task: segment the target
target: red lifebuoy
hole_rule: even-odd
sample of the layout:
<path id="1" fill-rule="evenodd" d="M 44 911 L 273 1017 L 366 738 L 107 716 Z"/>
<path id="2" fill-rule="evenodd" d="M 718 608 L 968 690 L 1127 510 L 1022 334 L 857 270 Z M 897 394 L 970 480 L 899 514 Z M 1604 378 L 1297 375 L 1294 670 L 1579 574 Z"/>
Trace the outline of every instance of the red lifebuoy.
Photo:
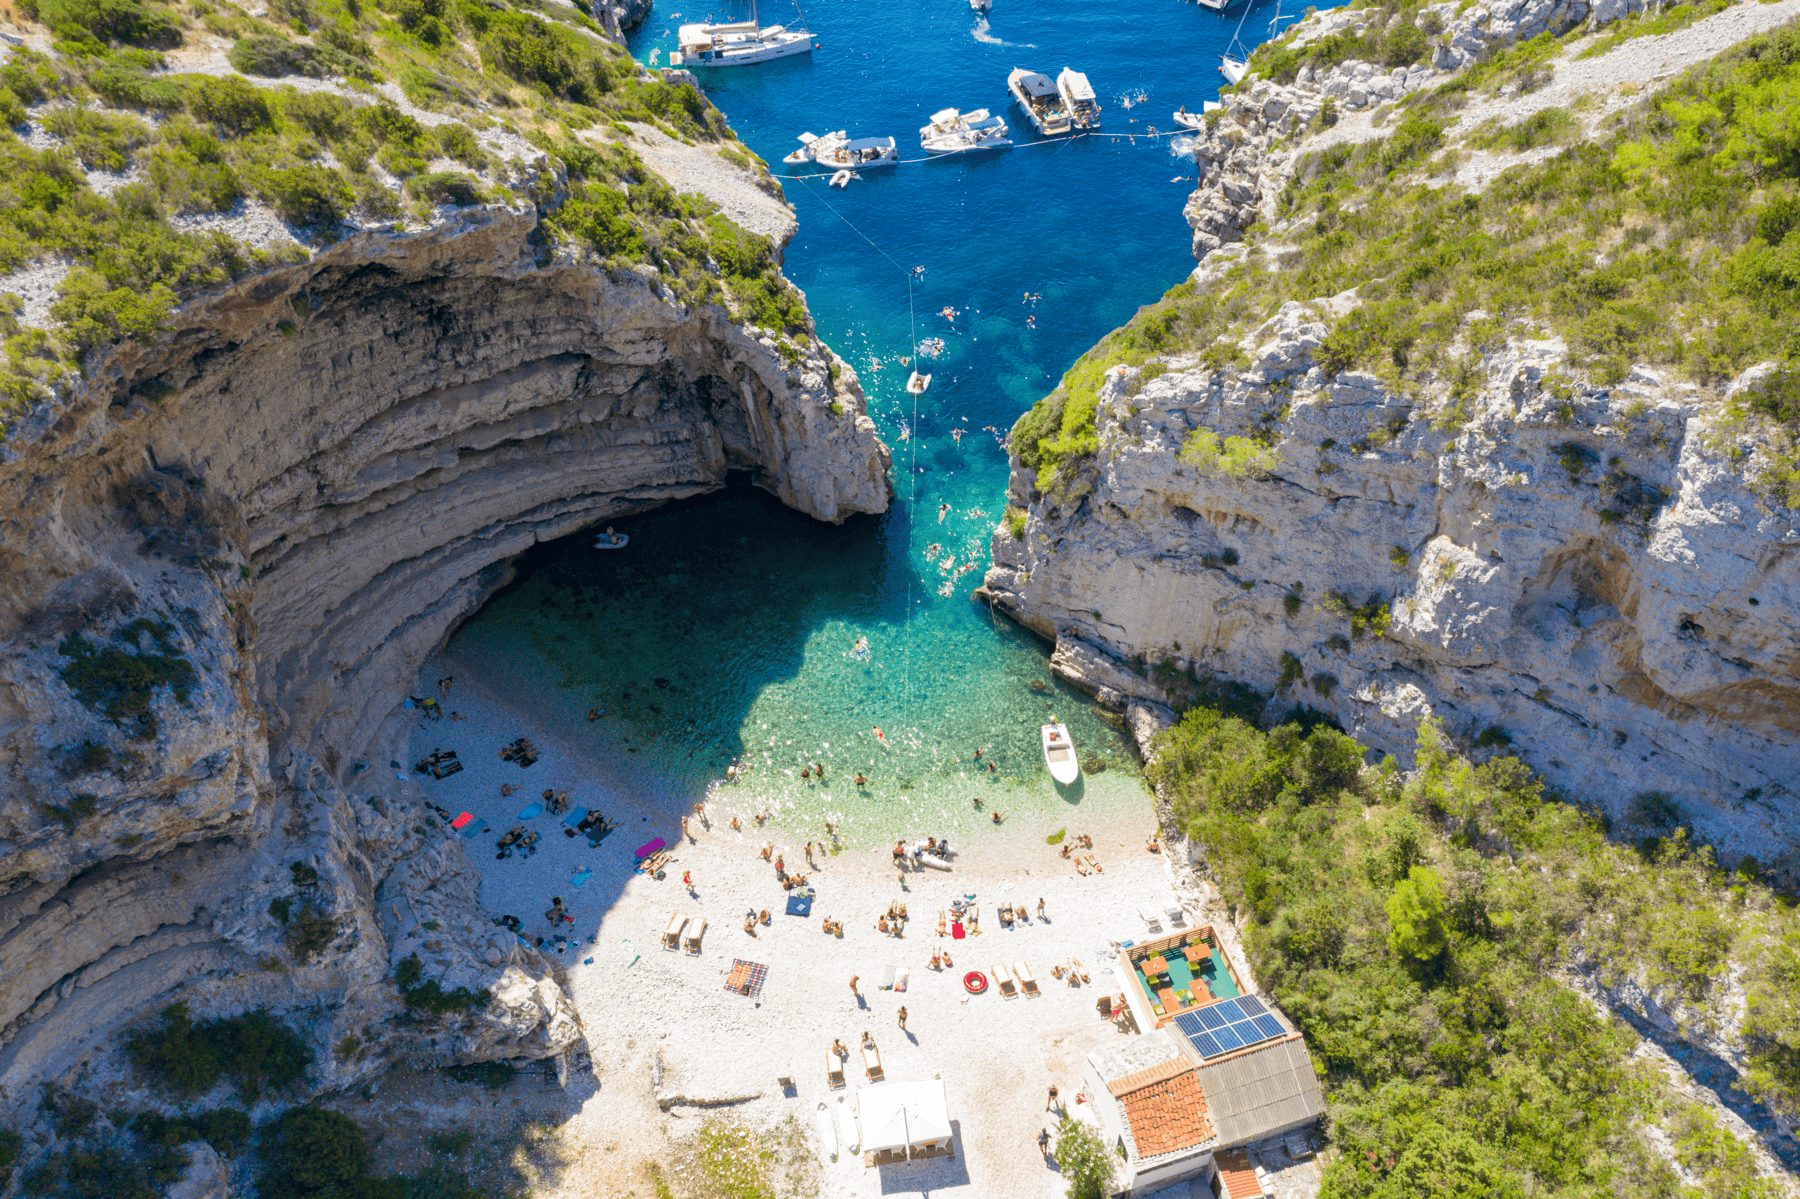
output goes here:
<path id="1" fill-rule="evenodd" d="M 979 994 L 984 992 L 989 984 L 985 975 L 978 971 L 971 971 L 964 975 L 963 983 L 966 989 L 972 994 Z"/>

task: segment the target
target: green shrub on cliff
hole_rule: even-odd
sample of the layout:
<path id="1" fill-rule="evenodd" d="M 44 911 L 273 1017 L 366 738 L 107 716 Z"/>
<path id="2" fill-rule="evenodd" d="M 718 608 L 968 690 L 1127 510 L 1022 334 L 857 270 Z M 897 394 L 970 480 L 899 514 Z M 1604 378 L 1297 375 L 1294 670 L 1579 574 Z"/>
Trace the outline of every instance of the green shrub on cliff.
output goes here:
<path id="1" fill-rule="evenodd" d="M 1800 1036 L 1800 921 L 1791 902 L 1722 871 L 1678 832 L 1640 852 L 1610 841 L 1597 818 L 1545 795 L 1542 783 L 1513 758 L 1472 766 L 1454 755 L 1439 726 L 1420 726 L 1417 773 L 1403 780 L 1393 766 L 1362 768 L 1363 747 L 1331 727 L 1290 724 L 1269 730 L 1198 707 L 1161 738 L 1148 773 L 1173 803 L 1176 821 L 1202 845 L 1225 899 L 1248 920 L 1244 945 L 1259 980 L 1301 1030 L 1325 1078 L 1334 1147 L 1320 1193 L 1329 1199 L 1418 1195 L 1677 1194 L 1680 1182 L 1643 1132 L 1659 1124 L 1685 1170 L 1707 1178 L 1706 1193 L 1774 1198 L 1779 1192 L 1711 1115 L 1670 1086 L 1658 1068 L 1634 1058 L 1635 1035 L 1554 977 L 1572 961 L 1610 983 L 1632 973 L 1667 996 L 1709 1002 L 1729 960 L 1744 964 L 1754 1022 L 1746 1084 L 1756 1096 L 1792 1107 L 1800 1072 L 1792 1046 Z M 1706 975 L 1693 974 L 1680 945 L 1694 929 L 1711 954 Z"/>
<path id="2" fill-rule="evenodd" d="M 296 1033 L 261 1010 L 194 1024 L 185 1004 L 175 1004 L 163 1010 L 161 1027 L 134 1031 L 125 1037 L 126 1053 L 140 1071 L 178 1095 L 193 1096 L 207 1093 L 224 1078 L 233 1078 L 245 1103 L 253 1103 L 266 1092 L 281 1090 L 304 1076 L 313 1055 Z"/>
<path id="3" fill-rule="evenodd" d="M 78 700 L 127 730 L 134 740 L 154 739 L 159 725 L 150 706 L 159 691 L 166 687 L 176 701 L 185 704 L 199 677 L 190 660 L 176 651 L 170 639 L 175 627 L 168 622 L 139 618 L 120 627 L 112 636 L 113 644 L 95 644 L 79 633 L 70 633 L 59 646 L 59 652 L 67 661 L 58 674 Z"/>

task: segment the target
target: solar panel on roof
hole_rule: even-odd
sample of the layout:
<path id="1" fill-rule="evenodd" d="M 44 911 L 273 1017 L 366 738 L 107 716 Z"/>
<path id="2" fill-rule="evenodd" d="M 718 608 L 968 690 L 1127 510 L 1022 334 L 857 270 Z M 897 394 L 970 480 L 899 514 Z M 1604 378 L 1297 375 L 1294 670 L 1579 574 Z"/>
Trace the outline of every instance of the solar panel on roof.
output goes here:
<path id="1" fill-rule="evenodd" d="M 1191 1011 L 1177 1016 L 1175 1022 L 1178 1029 L 1190 1037 L 1197 1035 L 1204 1031 L 1204 1026 L 1196 1014 Z"/>
<path id="2" fill-rule="evenodd" d="M 1247 1017 L 1263 1015 L 1267 1010 L 1265 1006 L 1255 995 L 1245 995 L 1238 998 L 1236 1002 L 1243 1013 Z"/>
<path id="3" fill-rule="evenodd" d="M 1218 1056 L 1223 1052 L 1213 1037 L 1209 1034 L 1203 1032 L 1193 1035 L 1190 1040 L 1203 1059 Z"/>
<path id="4" fill-rule="evenodd" d="M 1248 1022 L 1255 1030 L 1258 1035 L 1258 1040 L 1278 1038 L 1284 1034 L 1279 1022 L 1271 1015 L 1261 1015 Z"/>
<path id="5" fill-rule="evenodd" d="M 1231 1026 L 1215 1030 L 1211 1034 L 1214 1040 L 1218 1042 L 1222 1049 L 1228 1051 L 1239 1047 L 1244 1043 L 1243 1039 L 1236 1030 L 1238 1026 Z"/>
<path id="6" fill-rule="evenodd" d="M 1236 1013 L 1227 1014 L 1221 1010 L 1226 1005 L 1220 1004 L 1200 1009 L 1197 1014 L 1204 1025 L 1208 1029 L 1216 1029 L 1225 1027 Z"/>

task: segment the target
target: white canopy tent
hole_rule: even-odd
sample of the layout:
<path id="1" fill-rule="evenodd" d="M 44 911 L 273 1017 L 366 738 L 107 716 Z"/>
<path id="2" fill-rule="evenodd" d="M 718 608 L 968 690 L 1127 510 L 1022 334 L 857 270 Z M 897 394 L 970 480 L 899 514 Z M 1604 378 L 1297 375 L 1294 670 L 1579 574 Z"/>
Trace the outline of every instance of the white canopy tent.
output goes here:
<path id="1" fill-rule="evenodd" d="M 859 1088 L 858 1099 L 863 1152 L 891 1160 L 946 1153 L 950 1150 L 952 1134 L 944 1086 L 941 1080 L 884 1082 Z"/>

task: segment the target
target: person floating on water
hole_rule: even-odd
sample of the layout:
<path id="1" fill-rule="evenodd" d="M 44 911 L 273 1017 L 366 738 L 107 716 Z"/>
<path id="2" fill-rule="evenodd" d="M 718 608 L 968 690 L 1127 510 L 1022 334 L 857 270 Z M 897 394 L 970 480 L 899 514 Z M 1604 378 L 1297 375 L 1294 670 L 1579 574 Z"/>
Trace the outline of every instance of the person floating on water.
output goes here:
<path id="1" fill-rule="evenodd" d="M 873 726 L 873 734 L 884 749 L 890 748 L 884 733 L 879 725 Z"/>
<path id="2" fill-rule="evenodd" d="M 939 505 L 938 516 L 940 525 L 949 513 L 951 506 L 948 502 L 944 502 Z"/>
<path id="3" fill-rule="evenodd" d="M 857 636 L 853 646 L 853 656 L 862 661 L 868 661 L 870 657 L 870 646 L 866 636 Z"/>

